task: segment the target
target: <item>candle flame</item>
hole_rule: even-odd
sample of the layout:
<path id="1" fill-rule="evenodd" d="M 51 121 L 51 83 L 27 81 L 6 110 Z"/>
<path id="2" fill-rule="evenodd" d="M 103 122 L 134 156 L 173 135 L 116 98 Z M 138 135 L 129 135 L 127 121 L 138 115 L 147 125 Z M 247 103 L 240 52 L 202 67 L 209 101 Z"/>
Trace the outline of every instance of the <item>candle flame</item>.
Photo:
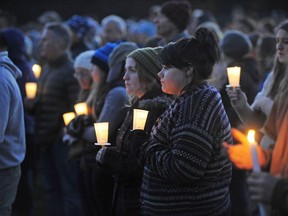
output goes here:
<path id="1" fill-rule="evenodd" d="M 255 130 L 249 130 L 248 133 L 247 138 L 249 142 L 250 144 L 251 142 L 251 144 L 255 142 Z"/>
<path id="2" fill-rule="evenodd" d="M 74 105 L 74 108 L 77 115 L 83 115 L 81 114 L 86 115 L 88 114 L 88 107 L 86 103 L 84 102 L 82 103 L 78 103 Z"/>
<path id="3" fill-rule="evenodd" d="M 99 123 L 94 123 L 94 127 L 97 141 L 99 144 L 104 144 L 108 142 L 109 123 L 110 122 L 97 122 Z"/>
<path id="4" fill-rule="evenodd" d="M 37 90 L 37 84 L 34 82 L 26 82 L 25 85 L 26 94 L 27 98 L 31 99 L 35 98 Z"/>
<path id="5" fill-rule="evenodd" d="M 241 67 L 240 67 L 234 66 L 236 67 L 227 67 L 227 71 L 228 79 L 230 86 L 235 87 L 239 86 L 240 82 Z"/>
<path id="6" fill-rule="evenodd" d="M 144 130 L 147 118 L 149 111 L 140 109 L 134 109 L 133 112 L 133 130 L 137 130 L 136 129 L 140 130 Z"/>
<path id="7" fill-rule="evenodd" d="M 70 122 L 71 121 L 75 118 L 75 113 L 73 112 L 67 112 L 69 113 L 64 113 L 63 116 L 65 126 L 67 126 Z"/>
<path id="8" fill-rule="evenodd" d="M 41 73 L 41 66 L 37 64 L 35 64 L 32 66 L 32 70 L 36 78 L 38 79 Z"/>

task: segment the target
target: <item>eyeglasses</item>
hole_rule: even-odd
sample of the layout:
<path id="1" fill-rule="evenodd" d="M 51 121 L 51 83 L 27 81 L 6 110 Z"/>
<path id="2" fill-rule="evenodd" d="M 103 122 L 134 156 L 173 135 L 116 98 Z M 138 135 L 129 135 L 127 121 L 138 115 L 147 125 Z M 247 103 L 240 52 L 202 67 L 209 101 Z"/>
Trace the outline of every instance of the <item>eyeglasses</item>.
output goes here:
<path id="1" fill-rule="evenodd" d="M 78 73 L 74 73 L 73 76 L 76 78 L 80 78 L 87 79 L 91 78 L 91 77 L 90 73 L 84 72 L 76 72 Z"/>

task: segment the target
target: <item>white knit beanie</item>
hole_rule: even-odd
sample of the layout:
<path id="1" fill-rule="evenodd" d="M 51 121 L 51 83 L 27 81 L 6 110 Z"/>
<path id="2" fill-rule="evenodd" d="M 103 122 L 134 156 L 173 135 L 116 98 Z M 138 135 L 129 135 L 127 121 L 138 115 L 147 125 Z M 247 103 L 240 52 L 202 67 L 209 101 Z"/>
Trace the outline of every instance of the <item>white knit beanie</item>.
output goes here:
<path id="1" fill-rule="evenodd" d="M 91 71 L 92 69 L 93 64 L 91 63 L 91 59 L 95 51 L 93 50 L 87 50 L 89 51 L 85 51 L 81 53 L 75 58 L 74 65 L 74 69 L 77 68 L 83 68 L 88 70 Z"/>

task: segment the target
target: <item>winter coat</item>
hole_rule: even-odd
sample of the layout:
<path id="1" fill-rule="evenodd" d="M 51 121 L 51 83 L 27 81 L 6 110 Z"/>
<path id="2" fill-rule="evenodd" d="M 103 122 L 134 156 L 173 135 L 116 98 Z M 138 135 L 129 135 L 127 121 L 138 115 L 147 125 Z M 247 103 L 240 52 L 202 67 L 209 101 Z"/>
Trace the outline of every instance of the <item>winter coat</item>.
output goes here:
<path id="1" fill-rule="evenodd" d="M 74 109 L 73 107 L 77 99 L 79 87 L 77 80 L 73 77 L 74 71 L 73 66 L 71 61 L 68 57 L 68 55 L 65 55 L 50 63 L 44 68 L 38 81 L 37 96 L 37 101 L 35 109 L 35 119 L 36 123 L 35 134 L 35 142 L 40 148 L 44 149 L 52 145 L 57 139 L 62 140 L 62 129 L 64 125 L 62 114 L 73 111 Z"/>
<path id="2" fill-rule="evenodd" d="M 284 179 L 279 180 L 276 184 L 273 191 L 271 201 L 271 216 L 286 216 L 288 213 L 288 182 L 286 178 L 282 178 Z"/>
<path id="3" fill-rule="evenodd" d="M 146 134 L 149 134 L 152 127 L 157 118 L 161 115 L 171 102 L 172 100 L 159 91 L 151 91 L 143 96 L 130 107 L 128 109 L 127 115 L 118 132 L 116 143 L 116 147 L 112 148 L 107 148 L 103 158 L 102 167 L 114 175 L 114 182 L 113 215 L 134 216 L 140 215 L 140 188 L 143 170 L 141 165 L 138 162 L 137 158 L 130 154 L 131 146 L 135 145 L 135 149 L 139 146 L 148 138 Z M 144 131 L 140 132 L 137 138 L 137 134 L 133 134 L 132 128 L 133 122 L 133 109 L 144 109 L 149 111 Z"/>
<path id="4" fill-rule="evenodd" d="M 17 166 L 24 160 L 26 147 L 25 142 L 24 113 L 22 100 L 20 91 L 16 81 L 17 78 L 21 76 L 21 72 L 12 62 L 8 57 L 8 52 L 0 52 L 0 102 L 1 106 L 0 117 L 1 120 L 0 125 L 0 169 L 5 169 Z"/>

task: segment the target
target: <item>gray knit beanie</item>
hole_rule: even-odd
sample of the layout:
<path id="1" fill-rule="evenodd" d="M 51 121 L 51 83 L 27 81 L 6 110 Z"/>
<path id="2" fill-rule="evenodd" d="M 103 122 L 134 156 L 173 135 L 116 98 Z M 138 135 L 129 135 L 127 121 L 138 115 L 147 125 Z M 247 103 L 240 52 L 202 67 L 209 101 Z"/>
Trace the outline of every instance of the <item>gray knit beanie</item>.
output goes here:
<path id="1" fill-rule="evenodd" d="M 145 69 L 145 73 L 146 72 L 155 78 L 158 79 L 158 75 L 157 74 L 161 71 L 162 67 L 158 54 L 160 53 L 163 48 L 164 47 L 156 47 L 154 48 L 148 47 L 144 48 L 140 48 L 134 51 L 127 56 L 127 58 L 132 58 Z"/>
<path id="2" fill-rule="evenodd" d="M 109 63 L 109 68 L 113 68 L 115 65 L 120 63 L 125 62 L 127 55 L 138 48 L 137 44 L 133 42 L 122 42 L 124 43 L 120 43 L 112 52 L 109 56 L 108 65 Z"/>
<path id="3" fill-rule="evenodd" d="M 225 32 L 225 33 L 222 40 L 220 42 L 220 47 L 222 50 L 225 56 L 227 56 L 234 59 L 240 59 L 252 49 L 252 44 L 247 35 L 246 35 L 240 31 L 236 30 L 229 30 Z"/>

